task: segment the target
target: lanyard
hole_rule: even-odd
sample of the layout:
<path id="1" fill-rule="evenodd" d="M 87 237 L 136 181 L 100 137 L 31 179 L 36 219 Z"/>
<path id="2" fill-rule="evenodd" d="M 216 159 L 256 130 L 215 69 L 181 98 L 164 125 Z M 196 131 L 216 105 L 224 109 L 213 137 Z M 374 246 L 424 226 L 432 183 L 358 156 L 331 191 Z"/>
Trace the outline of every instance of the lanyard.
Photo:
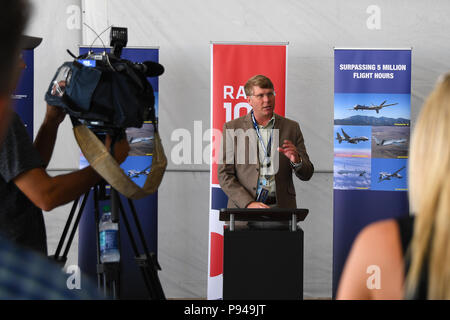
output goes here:
<path id="1" fill-rule="evenodd" d="M 257 134 L 259 140 L 263 149 L 265 155 L 266 161 L 269 161 L 269 165 L 270 167 L 270 160 L 269 160 L 271 155 L 271 143 L 273 135 L 274 125 L 272 127 L 270 137 L 267 145 L 267 149 L 266 146 L 265 146 L 262 138 L 260 132 L 258 125 L 256 122 L 253 111 L 252 109 L 251 113 L 253 124 Z"/>

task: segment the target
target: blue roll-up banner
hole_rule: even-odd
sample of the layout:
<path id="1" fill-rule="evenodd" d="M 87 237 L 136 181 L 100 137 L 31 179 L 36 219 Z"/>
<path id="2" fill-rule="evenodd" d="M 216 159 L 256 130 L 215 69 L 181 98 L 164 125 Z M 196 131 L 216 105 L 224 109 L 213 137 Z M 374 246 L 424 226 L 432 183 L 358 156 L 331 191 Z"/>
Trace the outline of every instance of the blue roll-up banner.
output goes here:
<path id="1" fill-rule="evenodd" d="M 128 128 L 126 132 L 130 147 L 129 155 L 121 167 L 136 184 L 142 187 L 151 169 L 153 146 L 154 123 L 150 122 L 145 122 L 142 128 Z M 120 266 L 120 299 L 145 299 L 149 297 L 140 271 L 134 259 L 134 254 L 126 228 L 121 216 L 119 227 L 120 231 L 120 249 L 121 253 Z M 96 267 L 97 261 L 94 205 L 93 196 L 91 191 L 80 222 L 79 235 L 79 258 L 78 263 L 82 271 L 96 281 Z M 157 204 L 158 197 L 156 193 L 142 199 L 133 201 L 150 252 L 157 254 Z M 159 62 L 159 48 L 123 48 L 122 58 L 135 62 L 153 61 Z M 132 233 L 141 254 L 144 253 L 126 197 L 121 196 L 121 200 L 132 228 Z M 155 98 L 156 118 L 158 118 L 158 106 L 159 96 L 158 77 L 148 78 L 154 90 Z M 95 52 L 102 52 L 106 49 L 102 47 L 93 48 L 89 47 L 80 47 L 80 54 L 84 54 L 91 50 Z M 85 158 L 81 155 L 80 168 L 88 165 Z M 100 211 L 104 205 L 110 205 L 109 201 L 99 201 Z"/>
<path id="2" fill-rule="evenodd" d="M 334 142 L 334 223 L 333 246 L 333 296 L 335 296 L 343 268 L 353 242 L 359 232 L 371 222 L 408 215 L 409 211 L 407 192 L 408 152 L 410 136 L 411 84 L 411 49 L 335 49 Z"/>
<path id="3" fill-rule="evenodd" d="M 21 75 L 21 77 L 15 90 L 12 96 L 14 109 L 18 114 L 23 122 L 30 137 L 33 141 L 33 133 L 34 97 L 34 50 L 23 50 L 22 53 L 23 60 L 26 66 Z"/>

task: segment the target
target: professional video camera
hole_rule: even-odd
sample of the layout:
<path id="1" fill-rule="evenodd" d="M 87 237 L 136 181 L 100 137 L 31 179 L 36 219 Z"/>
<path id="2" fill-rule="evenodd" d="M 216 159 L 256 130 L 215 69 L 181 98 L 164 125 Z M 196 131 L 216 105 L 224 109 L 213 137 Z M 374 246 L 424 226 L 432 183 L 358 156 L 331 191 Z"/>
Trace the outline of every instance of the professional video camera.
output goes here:
<path id="1" fill-rule="evenodd" d="M 149 61 L 138 63 L 132 62 L 121 58 L 122 49 L 126 46 L 128 38 L 127 33 L 127 28 L 112 27 L 110 36 L 112 52 L 95 53 L 91 50 L 86 54 L 77 57 L 67 50 L 76 59 L 71 62 L 65 62 L 57 71 L 51 83 L 45 96 L 46 101 L 51 105 L 62 107 L 72 117 L 96 131 L 134 127 L 140 128 L 144 121 L 155 121 L 155 112 L 154 108 L 155 100 L 152 86 L 146 78 L 158 76 L 164 72 L 164 67 L 158 63 Z"/>
<path id="2" fill-rule="evenodd" d="M 49 105 L 62 107 L 70 115 L 74 128 L 74 135 L 83 154 L 93 168 L 114 188 L 129 199 L 139 199 L 153 193 L 158 189 L 167 165 L 167 161 L 158 131 L 155 115 L 155 99 L 152 87 L 147 78 L 161 75 L 164 71 L 163 66 L 156 62 L 146 61 L 142 63 L 137 63 L 121 58 L 122 49 L 127 45 L 127 28 L 112 27 L 110 35 L 112 51 L 107 54 L 106 49 L 101 53 L 95 53 L 91 50 L 86 54 L 77 57 L 68 51 L 75 60 L 71 62 L 65 62 L 57 71 L 46 92 L 45 99 Z M 107 133 L 113 137 L 112 149 L 115 141 L 125 136 L 125 128 L 135 127 L 140 129 L 145 121 L 152 121 L 154 129 L 152 161 L 151 170 L 142 188 L 136 185 L 123 171 L 110 154 L 113 150 L 107 150 L 101 141 Z"/>
<path id="3" fill-rule="evenodd" d="M 148 248 L 132 199 L 139 199 L 155 192 L 161 183 L 167 162 L 157 129 L 154 109 L 155 99 L 152 87 L 147 78 L 161 75 L 165 70 L 160 64 L 148 61 L 141 63 L 135 63 L 121 58 L 121 53 L 127 42 L 127 28 L 112 28 L 111 32 L 111 40 L 112 52 L 95 53 L 91 51 L 84 55 L 76 57 L 69 52 L 75 58 L 74 62 L 66 62 L 58 70 L 49 87 L 45 97 L 48 104 L 61 107 L 70 115 L 74 128 L 74 135 L 83 154 L 90 164 L 105 180 L 93 187 L 96 223 L 99 222 L 99 200 L 110 200 L 112 220 L 120 227 L 120 218 L 122 218 L 132 245 L 136 261 L 141 271 L 150 299 L 166 299 L 157 273 L 159 265 Z M 147 120 L 152 120 L 154 127 L 154 144 L 152 156 L 151 169 L 142 188 L 134 183 L 124 172 L 112 156 L 114 142 L 108 151 L 99 138 L 107 133 L 113 135 L 113 142 L 124 134 L 125 129 L 131 127 L 140 128 Z M 103 263 L 100 259 L 100 236 L 97 227 L 96 231 L 97 265 L 98 283 L 106 293 L 109 289 L 113 298 L 118 298 L 120 291 L 120 264 L 116 262 Z M 60 255 L 69 228 L 78 203 L 78 198 L 74 203 L 68 220 L 54 256 L 55 261 L 65 262 L 74 235 L 91 190 L 85 194 L 63 255 Z M 143 249 L 143 254 L 139 250 L 118 193 L 128 198 L 128 202 Z M 108 195 L 106 191 L 106 182 L 111 186 Z"/>

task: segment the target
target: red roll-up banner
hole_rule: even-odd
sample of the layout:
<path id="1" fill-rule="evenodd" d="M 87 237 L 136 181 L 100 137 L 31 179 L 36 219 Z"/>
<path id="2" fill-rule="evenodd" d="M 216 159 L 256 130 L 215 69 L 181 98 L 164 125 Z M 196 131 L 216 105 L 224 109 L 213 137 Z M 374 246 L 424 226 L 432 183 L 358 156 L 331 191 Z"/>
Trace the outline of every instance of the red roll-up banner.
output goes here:
<path id="1" fill-rule="evenodd" d="M 227 206 L 227 197 L 220 187 L 217 175 L 217 159 L 220 148 L 223 124 L 246 114 L 252 110 L 247 102 L 244 90 L 244 85 L 250 77 L 259 74 L 269 77 L 273 82 L 276 94 L 275 113 L 285 116 L 287 67 L 287 43 L 211 43 L 211 126 L 212 130 L 211 145 L 211 173 L 209 231 L 208 300 L 222 299 L 223 261 L 223 222 L 219 221 L 219 210 Z"/>

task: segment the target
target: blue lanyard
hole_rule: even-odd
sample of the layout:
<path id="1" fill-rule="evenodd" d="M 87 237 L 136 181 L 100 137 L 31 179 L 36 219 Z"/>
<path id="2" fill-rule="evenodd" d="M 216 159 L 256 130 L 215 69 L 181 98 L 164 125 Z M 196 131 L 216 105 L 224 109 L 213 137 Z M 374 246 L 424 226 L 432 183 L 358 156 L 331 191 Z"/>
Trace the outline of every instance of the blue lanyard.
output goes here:
<path id="1" fill-rule="evenodd" d="M 267 147 L 265 146 L 259 130 L 258 124 L 256 122 L 253 111 L 252 109 L 251 113 L 253 124 L 257 134 L 259 140 L 263 149 L 266 159 L 270 158 L 271 154 L 271 143 L 273 135 L 274 126 L 273 124 Z"/>

